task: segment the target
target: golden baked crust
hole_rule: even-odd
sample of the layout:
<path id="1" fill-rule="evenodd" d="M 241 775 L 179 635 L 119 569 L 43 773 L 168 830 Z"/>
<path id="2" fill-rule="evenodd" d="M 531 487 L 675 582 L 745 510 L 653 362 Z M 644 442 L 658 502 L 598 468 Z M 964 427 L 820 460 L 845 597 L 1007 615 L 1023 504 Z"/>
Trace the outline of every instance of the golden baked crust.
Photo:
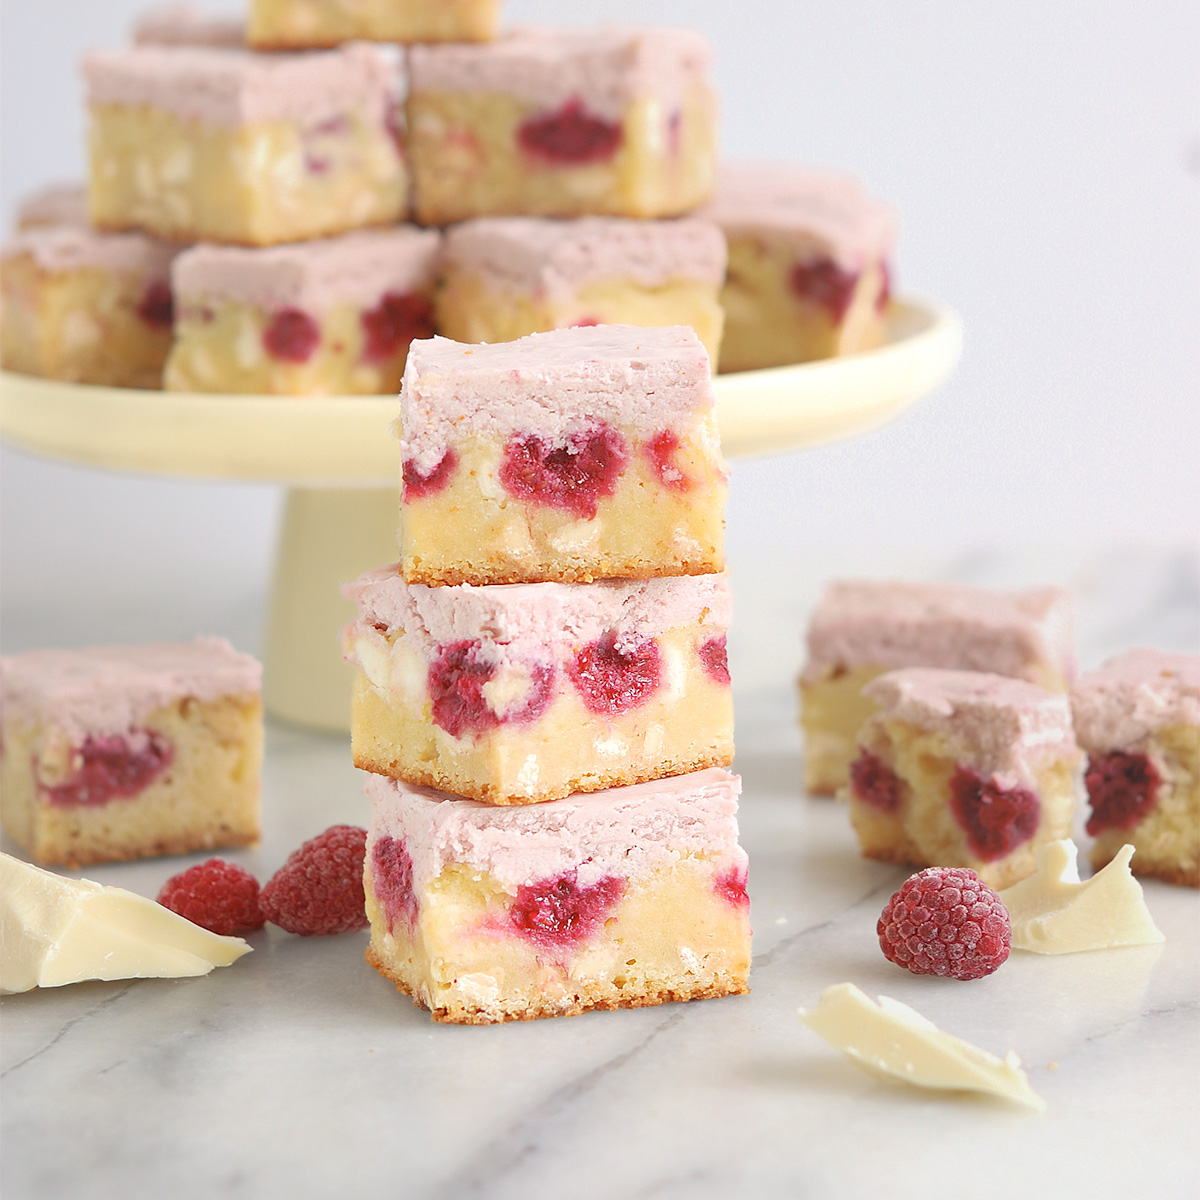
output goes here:
<path id="1" fill-rule="evenodd" d="M 432 1019 L 438 1022 L 477 1025 L 483 1025 L 566 1016 L 576 1016 L 588 1011 L 624 1009 L 653 1006 L 671 1002 L 718 998 L 725 996 L 749 993 L 751 989 L 746 981 L 732 978 L 717 984 L 706 985 L 698 984 L 689 990 L 665 987 L 644 989 L 636 995 L 626 996 L 617 1001 L 601 996 L 587 1001 L 579 994 L 571 1004 L 530 1007 L 520 1011 L 506 1011 L 494 1017 L 459 1005 L 431 1008 L 413 988 L 378 959 L 370 946 L 364 956 L 367 962 L 395 985 L 400 993 L 409 997 L 419 1007 L 429 1011 Z"/>

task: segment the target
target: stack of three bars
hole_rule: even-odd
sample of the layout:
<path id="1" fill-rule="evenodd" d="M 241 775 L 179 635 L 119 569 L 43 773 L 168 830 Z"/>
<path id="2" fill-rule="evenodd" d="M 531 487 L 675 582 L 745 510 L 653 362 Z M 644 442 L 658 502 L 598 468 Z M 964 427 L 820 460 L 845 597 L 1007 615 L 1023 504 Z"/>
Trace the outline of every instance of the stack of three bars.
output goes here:
<path id="1" fill-rule="evenodd" d="M 737 843 L 737 778 L 724 769 L 732 760 L 732 709 L 724 644 L 731 602 L 723 569 L 724 466 L 719 452 L 708 357 L 691 329 L 597 326 L 535 334 L 509 344 L 468 346 L 439 339 L 413 344 L 401 393 L 402 484 L 399 565 L 369 572 L 345 590 L 360 610 L 347 632 L 347 655 L 359 668 L 352 727 L 355 764 L 373 773 L 366 786 L 374 807 L 365 874 L 373 964 L 440 1020 L 481 1023 L 723 995 L 747 990 L 749 935 L 745 855 Z"/>

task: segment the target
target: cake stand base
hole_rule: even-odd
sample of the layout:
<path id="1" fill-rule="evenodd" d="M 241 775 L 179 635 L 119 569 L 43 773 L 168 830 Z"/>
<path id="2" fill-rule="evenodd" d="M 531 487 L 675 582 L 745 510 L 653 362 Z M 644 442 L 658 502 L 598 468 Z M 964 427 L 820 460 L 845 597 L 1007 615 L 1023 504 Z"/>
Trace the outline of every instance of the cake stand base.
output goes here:
<path id="1" fill-rule="evenodd" d="M 397 560 L 398 490 L 394 486 L 382 489 L 292 488 L 287 493 L 277 552 L 265 643 L 264 702 L 270 715 L 310 728 L 343 733 L 349 728 L 353 668 L 343 660 L 337 632 L 356 615 L 354 606 L 340 595 L 340 584 L 354 580 L 367 569 Z"/>

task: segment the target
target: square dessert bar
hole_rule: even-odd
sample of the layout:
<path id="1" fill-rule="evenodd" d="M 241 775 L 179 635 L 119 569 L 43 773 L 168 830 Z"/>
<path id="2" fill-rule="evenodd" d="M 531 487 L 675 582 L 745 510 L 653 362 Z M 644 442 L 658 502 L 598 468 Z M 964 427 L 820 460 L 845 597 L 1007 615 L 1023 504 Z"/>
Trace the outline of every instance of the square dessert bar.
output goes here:
<path id="1" fill-rule="evenodd" d="M 716 199 L 702 214 L 722 227 L 728 241 L 728 271 L 721 299 L 727 317 L 719 367 L 721 371 L 739 371 L 821 359 L 873 348 L 885 342 L 895 224 L 891 209 L 869 197 L 853 177 L 781 164 L 772 166 L 726 165 L 719 174 Z"/>
<path id="2" fill-rule="evenodd" d="M 440 238 L 438 231 L 401 226 L 273 247 L 258 248 L 200 245 L 182 253 L 171 271 L 177 306 L 175 341 L 165 372 L 165 387 L 175 391 L 329 395 L 398 392 L 410 340 L 432 336 L 432 300 Z"/>
<path id="3" fill-rule="evenodd" d="M 462 342 L 508 342 L 531 333 L 580 325 L 619 324 L 639 326 L 687 325 L 694 329 L 715 364 L 724 316 L 718 298 L 725 271 L 725 239 L 716 225 L 695 219 L 639 221 L 616 217 L 550 218 L 494 217 L 467 221 L 448 230 L 437 315 L 439 333 Z"/>
<path id="4" fill-rule="evenodd" d="M 395 126 L 394 92 L 397 68 L 388 56 L 371 46 L 360 44 L 312 54 L 264 55 L 230 49 L 150 46 L 86 55 L 83 65 L 91 112 L 89 195 L 93 224 L 105 229 L 140 229 L 174 240 L 266 245 L 327 235 L 401 219 L 406 211 L 406 175 Z"/>
<path id="5" fill-rule="evenodd" d="M 707 354 L 693 330 L 680 327 L 596 326 L 533 334 L 512 343 L 468 346 L 440 338 L 412 343 L 404 376 L 398 427 L 402 456 L 399 544 L 402 572 L 408 581 L 431 584 L 575 581 L 710 573 L 723 570 L 723 508 L 727 489 Z"/>
<path id="6" fill-rule="evenodd" d="M 1003 888 L 1034 872 L 1041 846 L 1069 836 L 1079 753 L 1072 732 L 1070 707 L 1066 693 L 1048 691 L 1025 681 L 979 672 L 913 668 L 886 673 L 865 689 L 878 710 L 859 732 L 859 752 L 850 770 L 850 782 L 838 796 L 849 801 L 852 822 L 865 856 L 916 867 L 955 866 L 972 868 L 990 887 Z"/>
<path id="7" fill-rule="evenodd" d="M 1051 587 L 1005 592 L 962 585 L 873 581 L 839 581 L 828 585 L 811 620 L 807 638 L 809 659 L 800 680 L 801 722 L 805 735 L 805 785 L 814 794 L 831 794 L 847 780 L 858 729 L 876 709 L 863 687 L 882 672 L 903 667 L 927 667 L 988 672 L 1027 680 L 1051 690 L 1066 690 L 1074 673 L 1073 606 L 1068 592 Z"/>
<path id="8" fill-rule="evenodd" d="M 0 766 L 0 817 L 4 829 L 38 862 L 71 866 L 246 844 L 258 840 L 263 729 L 259 663 L 216 637 L 192 642 L 34 651 L 0 660 L 0 687 L 3 703 L 3 757 Z"/>
<path id="9" fill-rule="evenodd" d="M 18 234 L 0 250 L 0 361 L 7 370 L 70 382 L 142 388 L 160 388 L 163 368 L 171 343 L 173 305 L 169 278 L 170 264 L 180 248 L 140 233 L 102 234 L 78 224 L 37 224 Z M 48 200 L 41 212 L 55 209 Z M 69 204 L 59 208 L 69 216 Z"/>
<path id="10" fill-rule="evenodd" d="M 345 631 L 347 657 L 359 667 L 352 714 L 353 759 L 358 767 L 493 804 L 527 804 L 731 763 L 733 755 L 733 713 L 725 643 L 732 601 L 725 575 L 569 584 L 428 587 L 404 582 L 394 567 L 369 572 L 343 591 L 358 604 L 359 618 Z"/>
<path id="11" fill-rule="evenodd" d="M 421 223 L 442 224 L 485 215 L 574 216 L 592 214 L 646 218 L 684 214 L 711 197 L 715 174 L 716 113 L 714 97 L 707 78 L 711 54 L 705 39 L 693 30 L 604 28 L 587 30 L 521 29 L 485 45 L 415 46 L 410 53 L 410 88 L 407 104 L 410 156 L 416 213 Z"/>
<path id="12" fill-rule="evenodd" d="M 351 40 L 403 43 L 422 42 L 487 42 L 497 35 L 500 11 L 500 0 L 311 0 L 251 0 L 248 31 L 249 42 L 260 50 L 335 46 Z"/>
<path id="13" fill-rule="evenodd" d="M 79 183 L 61 183 L 50 185 L 27 197 L 19 205 L 16 218 L 17 229 L 22 232 L 33 229 L 51 226 L 67 225 L 90 228 L 87 191 L 86 186 Z"/>
<path id="14" fill-rule="evenodd" d="M 233 48 L 244 48 L 246 44 L 246 25 L 243 19 L 205 12 L 188 3 L 166 5 L 147 12 L 135 21 L 132 39 L 135 45 L 179 46 L 203 46 Z"/>
<path id="15" fill-rule="evenodd" d="M 367 911 L 372 928 L 367 960 L 439 1021 L 479 1024 L 746 993 L 751 947 L 746 855 L 737 842 L 738 776 L 714 769 L 645 784 L 574 796 L 545 805 L 498 809 L 373 775 L 365 785 L 373 807 L 364 872 Z"/>
<path id="16" fill-rule="evenodd" d="M 1089 756 L 1085 779 L 1091 810 L 1086 829 L 1096 839 L 1091 855 L 1094 868 L 1105 866 L 1127 842 L 1137 848 L 1130 866 L 1135 873 L 1200 888 L 1200 656 L 1143 648 L 1131 650 L 1081 678 L 1072 694 L 1076 737 Z"/>

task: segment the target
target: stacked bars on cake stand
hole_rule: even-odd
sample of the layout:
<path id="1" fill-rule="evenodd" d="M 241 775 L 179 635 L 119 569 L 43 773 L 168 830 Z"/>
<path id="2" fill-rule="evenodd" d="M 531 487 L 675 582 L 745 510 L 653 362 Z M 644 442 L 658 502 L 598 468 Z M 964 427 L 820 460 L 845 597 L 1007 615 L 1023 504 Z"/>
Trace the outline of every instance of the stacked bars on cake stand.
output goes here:
<path id="1" fill-rule="evenodd" d="M 716 433 L 708 356 L 692 329 L 603 326 L 535 334 L 510 344 L 469 346 L 437 339 L 413 344 L 401 394 L 400 565 L 373 571 L 345 589 L 360 611 L 346 635 L 347 655 L 358 667 L 352 730 L 355 764 L 373 773 L 367 788 L 374 807 L 365 874 L 373 964 L 441 1020 L 477 1023 L 566 1014 L 744 992 L 750 963 L 746 859 L 736 840 L 737 778 L 724 769 L 732 760 L 732 707 L 724 644 L 731 603 L 722 564 L 725 473 Z"/>

